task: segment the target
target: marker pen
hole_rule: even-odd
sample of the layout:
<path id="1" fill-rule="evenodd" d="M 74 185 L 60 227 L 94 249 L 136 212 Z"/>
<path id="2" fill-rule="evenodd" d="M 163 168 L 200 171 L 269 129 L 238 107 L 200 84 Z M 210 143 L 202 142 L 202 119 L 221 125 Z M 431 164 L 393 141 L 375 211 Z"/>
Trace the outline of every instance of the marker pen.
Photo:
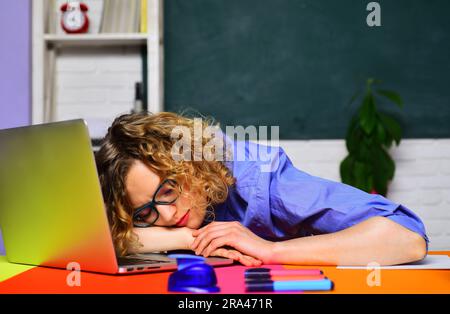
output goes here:
<path id="1" fill-rule="evenodd" d="M 288 280 L 292 281 L 303 280 L 301 281 L 310 280 L 317 280 L 328 279 L 323 275 L 305 275 L 301 276 L 297 275 L 293 276 L 278 276 L 266 275 L 263 275 L 259 276 L 253 276 L 247 277 L 245 278 L 245 282 L 249 282 L 274 281 L 284 281 Z"/>
<path id="2" fill-rule="evenodd" d="M 324 273 L 319 269 L 296 269 L 286 270 L 288 269 L 282 270 L 272 270 L 268 268 L 251 268 L 246 270 L 245 271 L 245 276 L 246 278 L 250 277 L 255 276 L 255 277 L 263 275 L 282 276 L 302 276 L 321 275 Z"/>
<path id="3" fill-rule="evenodd" d="M 246 290 L 249 292 L 270 292 L 303 291 L 320 291 L 331 290 L 333 287 L 333 282 L 328 279 L 321 280 L 295 281 L 272 281 L 256 282 L 246 283 Z"/>

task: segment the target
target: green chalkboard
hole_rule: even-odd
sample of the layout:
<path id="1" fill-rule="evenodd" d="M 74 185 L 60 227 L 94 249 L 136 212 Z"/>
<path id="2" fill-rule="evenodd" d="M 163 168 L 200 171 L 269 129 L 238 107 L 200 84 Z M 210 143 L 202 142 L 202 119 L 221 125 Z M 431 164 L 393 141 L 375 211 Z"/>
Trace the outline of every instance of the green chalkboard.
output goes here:
<path id="1" fill-rule="evenodd" d="M 166 0 L 164 4 L 165 82 L 165 110 L 178 112 L 186 108 L 193 108 L 204 114 L 214 116 L 224 125 L 279 125 L 281 139 L 328 138 L 343 138 L 350 118 L 356 108 L 347 104 L 355 91 L 370 76 L 384 81 L 384 87 L 398 91 L 406 103 L 403 111 L 387 106 L 396 115 L 401 117 L 405 138 L 435 138 L 450 137 L 450 0 L 402 0 L 378 1 L 381 7 L 381 27 L 369 27 L 366 22 L 368 1 L 354 0 Z"/>

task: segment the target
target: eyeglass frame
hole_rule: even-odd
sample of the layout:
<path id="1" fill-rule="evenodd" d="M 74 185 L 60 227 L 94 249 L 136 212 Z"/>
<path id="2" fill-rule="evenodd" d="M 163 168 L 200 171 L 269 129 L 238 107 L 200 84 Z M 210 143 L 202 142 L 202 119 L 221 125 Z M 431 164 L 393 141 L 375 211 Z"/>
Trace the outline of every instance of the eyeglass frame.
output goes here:
<path id="1" fill-rule="evenodd" d="M 174 203 L 178 200 L 179 195 L 172 201 L 169 202 L 165 201 L 156 201 L 155 199 L 158 193 L 163 186 L 168 182 L 172 183 L 173 185 L 177 186 L 178 184 L 175 180 L 171 179 L 165 179 L 158 187 L 153 196 L 151 201 L 135 209 L 133 215 L 133 223 L 134 227 L 139 228 L 147 228 L 153 226 L 154 224 L 158 219 L 160 215 L 159 211 L 157 210 L 156 205 L 170 205 Z M 135 222 L 136 219 L 138 214 L 149 207 L 151 211 L 147 217 L 150 216 L 152 211 L 156 212 L 157 215 L 155 219 L 152 223 L 147 223 L 147 225 L 145 226 L 136 225 Z"/>

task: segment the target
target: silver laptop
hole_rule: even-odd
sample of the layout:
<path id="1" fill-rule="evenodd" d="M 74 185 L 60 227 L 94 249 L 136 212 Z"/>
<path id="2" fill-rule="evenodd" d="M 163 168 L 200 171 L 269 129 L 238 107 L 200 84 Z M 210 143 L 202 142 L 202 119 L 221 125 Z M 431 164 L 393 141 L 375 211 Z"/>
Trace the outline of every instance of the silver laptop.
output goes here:
<path id="1" fill-rule="evenodd" d="M 116 256 L 106 214 L 88 129 L 85 120 L 67 121 L 0 130 L 0 225 L 3 235 L 7 258 L 10 262 L 15 263 L 62 268 L 68 268 L 70 263 L 78 263 L 82 271 L 88 271 L 112 274 L 124 274 L 173 270 L 177 268 L 176 261 L 163 254 L 143 254 L 122 258 Z M 233 260 L 221 258 L 207 258 L 206 262 L 214 266 L 231 264 Z"/>

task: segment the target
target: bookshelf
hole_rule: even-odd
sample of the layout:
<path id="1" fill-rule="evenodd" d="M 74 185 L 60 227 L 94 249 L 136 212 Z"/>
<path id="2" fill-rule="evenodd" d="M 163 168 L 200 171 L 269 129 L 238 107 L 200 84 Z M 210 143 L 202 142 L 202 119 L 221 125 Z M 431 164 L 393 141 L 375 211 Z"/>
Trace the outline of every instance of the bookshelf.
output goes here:
<path id="1" fill-rule="evenodd" d="M 147 110 L 154 112 L 159 112 L 163 110 L 163 40 L 162 36 L 163 32 L 162 20 L 163 10 L 162 0 L 147 0 L 146 18 L 147 22 L 147 33 L 141 33 L 102 33 L 66 34 L 59 31 L 49 31 L 47 0 L 32 0 L 32 7 L 32 123 L 37 124 L 55 121 L 54 113 L 58 105 L 56 101 L 57 85 L 55 81 L 55 64 L 61 50 L 75 48 L 74 52 L 84 49 L 94 49 L 99 48 L 100 53 L 109 49 L 120 48 L 127 49 L 143 47 L 147 54 L 146 68 L 142 76 L 146 75 L 147 83 Z M 90 0 L 97 3 L 102 0 Z"/>

